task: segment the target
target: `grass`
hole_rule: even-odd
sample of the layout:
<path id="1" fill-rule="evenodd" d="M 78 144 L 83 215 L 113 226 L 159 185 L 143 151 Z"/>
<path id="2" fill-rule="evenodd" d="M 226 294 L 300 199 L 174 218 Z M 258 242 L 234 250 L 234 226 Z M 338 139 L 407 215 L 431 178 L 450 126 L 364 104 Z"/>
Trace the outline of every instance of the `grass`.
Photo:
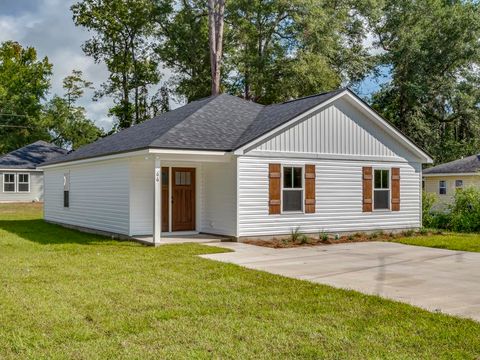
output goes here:
<path id="1" fill-rule="evenodd" d="M 156 248 L 146 247 L 130 242 L 118 242 L 54 226 L 40 221 L 41 209 L 38 205 L 0 205 L 0 359 L 69 358 L 80 359 L 219 358 L 323 358 L 340 359 L 379 358 L 406 359 L 421 358 L 478 359 L 480 352 L 480 323 L 429 312 L 408 305 L 358 293 L 286 278 L 200 258 L 198 254 L 222 252 L 226 250 L 196 244 L 168 245 Z"/>
<path id="2" fill-rule="evenodd" d="M 469 234 L 447 233 L 442 234 L 425 236 L 416 236 L 399 238 L 392 241 L 410 245 L 423 246 L 428 247 L 463 251 L 480 252 L 480 234 Z"/>

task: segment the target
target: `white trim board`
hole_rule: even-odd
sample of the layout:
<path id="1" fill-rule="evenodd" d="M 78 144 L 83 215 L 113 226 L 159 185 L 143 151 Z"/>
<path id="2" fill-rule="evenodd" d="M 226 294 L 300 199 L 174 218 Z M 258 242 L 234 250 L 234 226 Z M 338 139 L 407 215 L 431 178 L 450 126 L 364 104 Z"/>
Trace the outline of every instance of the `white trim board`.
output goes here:
<path id="1" fill-rule="evenodd" d="M 441 173 L 429 174 L 425 174 L 423 173 L 422 175 L 424 178 L 429 177 L 440 177 L 459 176 L 479 176 L 480 174 L 480 173 L 476 172 L 473 172 L 469 173 Z"/>

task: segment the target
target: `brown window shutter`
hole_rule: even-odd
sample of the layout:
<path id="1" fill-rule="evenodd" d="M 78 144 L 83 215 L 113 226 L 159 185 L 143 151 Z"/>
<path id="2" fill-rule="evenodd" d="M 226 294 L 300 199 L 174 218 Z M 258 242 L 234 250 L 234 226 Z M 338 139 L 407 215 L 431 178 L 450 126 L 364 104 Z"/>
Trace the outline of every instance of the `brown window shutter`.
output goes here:
<path id="1" fill-rule="evenodd" d="M 269 164 L 269 214 L 280 214 L 280 207 L 281 203 L 280 199 L 281 191 L 281 164 Z"/>
<path id="2" fill-rule="evenodd" d="M 315 181 L 316 174 L 315 165 L 305 165 L 305 213 L 315 213 L 315 199 L 316 199 L 315 195 L 316 179 Z"/>
<path id="3" fill-rule="evenodd" d="M 373 176 L 372 167 L 363 167 L 362 175 L 363 177 L 363 212 L 371 212 L 372 210 L 372 180 Z"/>
<path id="4" fill-rule="evenodd" d="M 400 211 L 400 168 L 392 168 L 391 171 L 391 210 L 394 211 Z"/>

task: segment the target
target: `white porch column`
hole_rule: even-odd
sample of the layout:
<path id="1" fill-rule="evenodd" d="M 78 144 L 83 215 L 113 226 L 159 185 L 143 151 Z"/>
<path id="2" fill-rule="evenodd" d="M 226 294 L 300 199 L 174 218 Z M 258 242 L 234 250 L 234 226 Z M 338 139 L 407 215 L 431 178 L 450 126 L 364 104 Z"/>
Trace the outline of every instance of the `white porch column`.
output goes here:
<path id="1" fill-rule="evenodd" d="M 154 209 L 153 214 L 154 218 L 153 221 L 153 243 L 156 245 L 160 243 L 161 233 L 161 218 L 162 220 L 161 211 L 161 205 L 162 201 L 161 198 L 162 192 L 161 185 L 162 187 L 161 181 L 162 177 L 161 168 L 161 160 L 157 157 L 155 158 L 154 181 Z"/>

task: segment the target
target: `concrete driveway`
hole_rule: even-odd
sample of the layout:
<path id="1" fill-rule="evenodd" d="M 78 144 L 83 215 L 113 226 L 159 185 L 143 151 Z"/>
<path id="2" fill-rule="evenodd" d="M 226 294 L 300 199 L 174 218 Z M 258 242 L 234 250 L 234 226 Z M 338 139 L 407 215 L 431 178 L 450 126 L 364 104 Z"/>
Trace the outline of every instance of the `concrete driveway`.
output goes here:
<path id="1" fill-rule="evenodd" d="M 236 252 L 229 253 L 202 255 L 205 258 L 237 264 L 252 269 L 260 270 L 289 277 L 377 295 L 418 306 L 431 311 L 439 311 L 480 321 L 480 253 L 464 252 L 413 246 L 383 242 L 368 242 L 284 249 L 274 249 L 238 243 L 223 243 L 207 244 L 232 249 Z"/>

